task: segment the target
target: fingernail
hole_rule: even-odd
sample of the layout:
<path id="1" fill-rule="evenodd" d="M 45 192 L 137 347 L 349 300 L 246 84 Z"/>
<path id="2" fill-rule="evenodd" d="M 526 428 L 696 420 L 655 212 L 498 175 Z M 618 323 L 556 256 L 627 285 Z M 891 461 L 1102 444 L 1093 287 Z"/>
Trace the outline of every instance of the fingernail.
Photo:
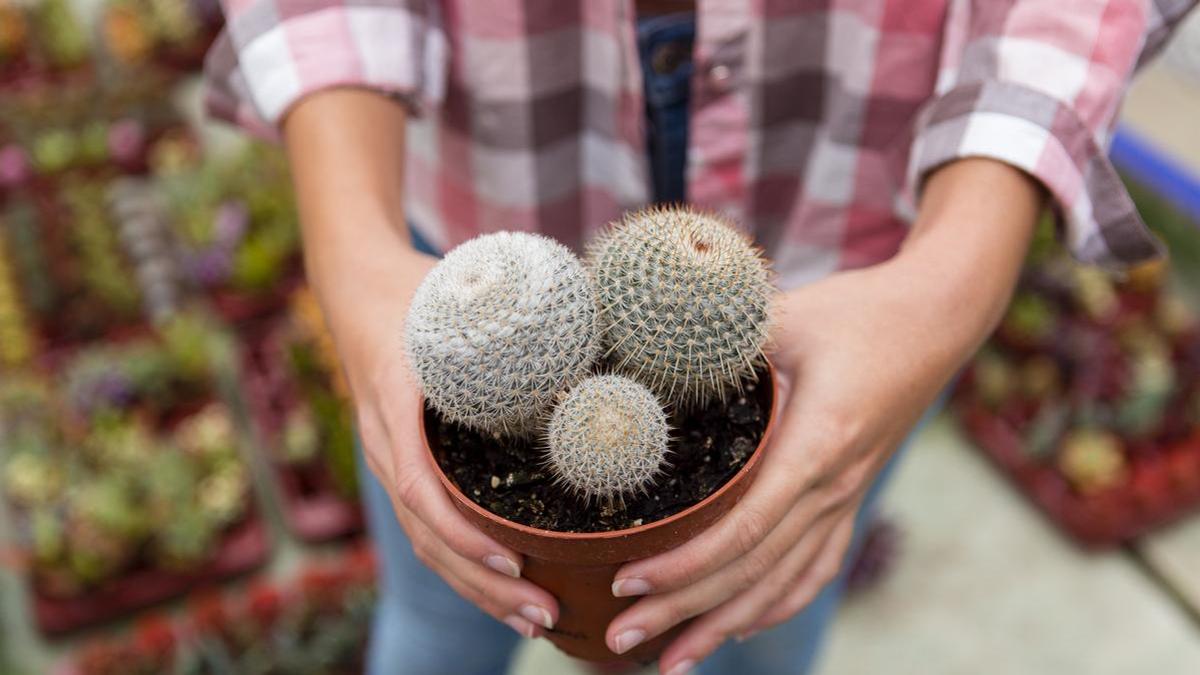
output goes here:
<path id="1" fill-rule="evenodd" d="M 525 604 L 520 609 L 520 614 L 525 618 L 534 623 L 542 626 L 548 629 L 552 629 L 554 624 L 549 611 L 543 607 L 531 604 Z"/>
<path id="2" fill-rule="evenodd" d="M 523 637 L 532 639 L 534 636 L 534 624 L 522 617 L 515 615 L 510 615 L 503 620 L 507 625 Z"/>
<path id="3" fill-rule="evenodd" d="M 618 634 L 615 639 L 615 647 L 614 651 L 618 654 L 622 654 L 641 643 L 645 639 L 646 633 L 639 629 L 631 629 Z"/>
<path id="4" fill-rule="evenodd" d="M 486 566 L 498 572 L 514 578 L 520 578 L 520 569 L 516 562 L 505 556 L 494 554 L 486 557 L 484 561 Z"/>
<path id="5" fill-rule="evenodd" d="M 651 588 L 648 582 L 641 578 L 635 577 L 614 580 L 612 587 L 612 594 L 616 597 L 621 597 L 638 596 L 648 594 Z"/>
<path id="6" fill-rule="evenodd" d="M 694 669 L 695 665 L 694 661 L 690 660 L 685 660 L 678 663 L 667 671 L 666 675 L 686 675 Z"/>

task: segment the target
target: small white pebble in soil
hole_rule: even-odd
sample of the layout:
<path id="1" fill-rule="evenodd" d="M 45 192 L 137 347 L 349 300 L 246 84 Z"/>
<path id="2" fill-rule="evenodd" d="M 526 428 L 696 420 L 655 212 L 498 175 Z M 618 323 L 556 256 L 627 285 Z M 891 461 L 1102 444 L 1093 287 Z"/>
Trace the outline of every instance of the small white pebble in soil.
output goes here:
<path id="1" fill-rule="evenodd" d="M 706 455 L 703 457 L 703 461 L 706 462 L 706 463 L 711 461 L 711 457 L 710 455 Z"/>
<path id="2" fill-rule="evenodd" d="M 632 521 L 631 525 L 635 527 L 640 526 L 644 523 L 642 518 L 639 518 Z"/>
<path id="3" fill-rule="evenodd" d="M 481 494 L 479 489 L 475 489 L 474 488 L 473 493 L 475 496 L 479 496 Z"/>
<path id="4" fill-rule="evenodd" d="M 738 400 L 738 404 L 741 405 L 745 405 L 747 401 L 745 397 L 740 397 Z"/>
<path id="5" fill-rule="evenodd" d="M 496 440 L 500 440 L 502 437 L 499 431 L 494 431 L 492 434 L 493 439 Z"/>
<path id="6" fill-rule="evenodd" d="M 505 478 L 505 483 L 507 487 L 511 487 L 514 482 L 514 475 L 511 471 Z"/>
<path id="7" fill-rule="evenodd" d="M 755 385 L 753 384 L 747 384 L 745 388 L 747 392 L 754 392 L 755 390 Z"/>
<path id="8" fill-rule="evenodd" d="M 704 448 L 710 448 L 712 447 L 714 442 L 712 437 L 706 437 L 704 443 Z"/>
<path id="9" fill-rule="evenodd" d="M 498 488 L 501 482 L 498 476 L 492 475 L 490 481 L 491 487 L 494 489 Z"/>

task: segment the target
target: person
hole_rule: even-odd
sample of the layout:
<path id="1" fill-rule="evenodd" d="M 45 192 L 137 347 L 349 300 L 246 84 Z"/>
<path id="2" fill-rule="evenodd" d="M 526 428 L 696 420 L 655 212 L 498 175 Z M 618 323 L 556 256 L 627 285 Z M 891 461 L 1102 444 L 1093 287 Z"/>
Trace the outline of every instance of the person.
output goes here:
<path id="1" fill-rule="evenodd" d="M 655 201 L 685 201 L 730 216 L 773 258 L 783 293 L 773 357 L 782 385 L 779 428 L 753 487 L 729 514 L 693 540 L 669 552 L 625 565 L 615 575 L 613 593 L 641 598 L 610 625 L 605 638 L 617 653 L 692 618 L 658 662 L 662 673 L 790 673 L 808 668 L 840 594 L 839 568 L 894 452 L 1003 313 L 1039 214 L 1050 207 L 1066 244 L 1081 261 L 1120 268 L 1160 253 L 1104 153 L 1124 91 L 1136 68 L 1155 53 L 1192 1 L 889 0 L 636 2 L 632 0 L 226 0 L 227 28 L 208 58 L 209 106 L 216 115 L 283 139 L 293 168 L 309 278 L 326 314 L 352 392 L 368 475 L 366 502 L 383 563 L 382 594 L 368 660 L 371 673 L 501 673 L 518 637 L 544 635 L 558 616 L 554 597 L 520 577 L 522 557 L 469 526 L 454 509 L 425 459 L 415 424 L 418 402 L 400 344 L 407 302 L 440 253 L 481 232 L 510 229 L 542 232 L 575 247 L 625 211 Z"/>

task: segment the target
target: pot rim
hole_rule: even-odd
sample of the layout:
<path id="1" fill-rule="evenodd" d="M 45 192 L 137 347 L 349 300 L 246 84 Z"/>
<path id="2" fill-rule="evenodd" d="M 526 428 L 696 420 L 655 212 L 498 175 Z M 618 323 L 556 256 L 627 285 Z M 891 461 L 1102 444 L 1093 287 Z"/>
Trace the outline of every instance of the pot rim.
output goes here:
<path id="1" fill-rule="evenodd" d="M 420 397 L 420 412 L 418 416 L 418 429 L 426 454 L 443 486 L 454 500 L 465 505 L 478 515 L 498 526 L 513 530 L 528 536 L 569 541 L 600 541 L 621 539 L 671 525 L 705 508 L 746 476 L 759 461 L 772 435 L 776 422 L 778 388 L 774 365 L 767 359 L 765 363 L 766 373 L 770 388 L 770 407 L 765 427 L 756 448 L 740 469 L 723 484 L 699 502 L 667 517 L 630 528 L 597 532 L 564 532 L 532 527 L 502 517 L 481 506 L 464 494 L 443 471 L 433 453 L 426 430 L 424 396 Z"/>

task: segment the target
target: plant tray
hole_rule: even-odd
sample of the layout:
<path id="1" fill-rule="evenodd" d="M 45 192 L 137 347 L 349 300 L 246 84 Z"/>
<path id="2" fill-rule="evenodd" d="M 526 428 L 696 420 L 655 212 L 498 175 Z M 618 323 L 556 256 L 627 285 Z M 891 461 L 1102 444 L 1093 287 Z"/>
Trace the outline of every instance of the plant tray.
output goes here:
<path id="1" fill-rule="evenodd" d="M 1029 458 L 1022 451 L 1023 439 L 1011 422 L 962 397 L 957 403 L 958 418 L 965 432 L 1004 473 L 1022 493 L 1039 507 L 1057 527 L 1086 549 L 1100 549 L 1116 546 L 1133 540 L 1173 521 L 1200 507 L 1200 430 L 1194 432 L 1188 439 L 1132 460 L 1129 481 L 1094 495 L 1082 495 L 1073 490 L 1055 468 Z"/>
<path id="2" fill-rule="evenodd" d="M 110 621 L 138 610 L 187 594 L 198 587 L 222 582 L 258 568 L 268 560 L 271 543 L 265 524 L 252 510 L 246 518 L 227 533 L 211 560 L 193 571 L 177 572 L 148 566 L 135 569 L 76 596 L 56 597 L 44 595 L 34 583 L 33 604 L 35 623 L 44 634 L 55 636 Z"/>
<path id="3" fill-rule="evenodd" d="M 310 543 L 318 543 L 356 535 L 364 531 L 365 519 L 360 503 L 341 494 L 320 459 L 308 465 L 294 466 L 276 460 L 271 450 L 278 446 L 283 421 L 294 403 L 294 385 L 277 365 L 279 355 L 272 335 L 248 340 L 243 352 L 243 389 L 247 397 L 247 407 L 279 484 L 287 527 L 300 539 Z"/>

